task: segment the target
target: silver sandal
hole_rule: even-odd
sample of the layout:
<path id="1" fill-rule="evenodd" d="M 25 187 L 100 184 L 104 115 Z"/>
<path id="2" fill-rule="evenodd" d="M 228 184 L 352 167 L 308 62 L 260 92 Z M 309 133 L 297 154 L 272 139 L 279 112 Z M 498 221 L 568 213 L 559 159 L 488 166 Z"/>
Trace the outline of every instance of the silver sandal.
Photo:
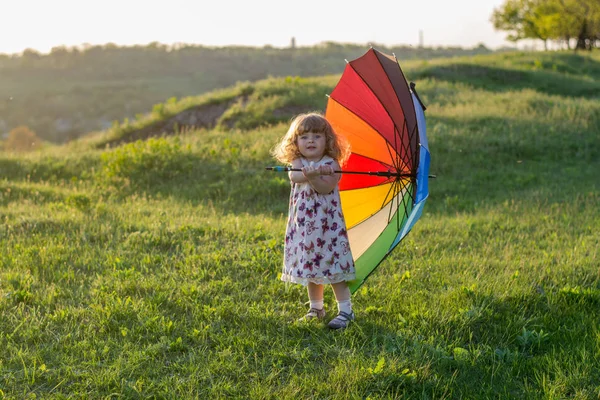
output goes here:
<path id="1" fill-rule="evenodd" d="M 321 320 L 325 317 L 326 313 L 327 312 L 323 309 L 310 308 L 308 312 L 305 316 L 300 319 L 300 321 L 309 321 L 315 319 Z"/>
<path id="2" fill-rule="evenodd" d="M 345 312 L 341 311 L 340 311 L 337 316 L 328 323 L 328 327 L 335 330 L 339 329 L 343 329 L 347 327 L 350 323 L 352 321 L 355 319 L 355 315 L 353 311 L 349 314 Z"/>

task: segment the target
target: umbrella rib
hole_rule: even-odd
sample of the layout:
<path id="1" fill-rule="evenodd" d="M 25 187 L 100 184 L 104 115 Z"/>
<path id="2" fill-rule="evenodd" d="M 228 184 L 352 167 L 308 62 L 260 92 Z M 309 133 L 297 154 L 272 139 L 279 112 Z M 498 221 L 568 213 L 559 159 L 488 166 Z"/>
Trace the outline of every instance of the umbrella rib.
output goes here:
<path id="1" fill-rule="evenodd" d="M 412 149 L 410 148 L 411 144 L 413 141 L 414 137 L 418 135 L 418 127 L 416 123 L 411 133 L 407 131 L 408 135 L 408 147 L 407 151 L 411 151 Z M 415 149 L 415 154 L 411 154 L 411 158 L 412 164 L 410 169 L 416 171 L 417 166 L 418 168 L 418 163 L 414 161 L 416 161 L 419 152 L 418 149 Z"/>
<path id="2" fill-rule="evenodd" d="M 397 150 L 396 152 L 396 156 L 394 160 L 396 170 L 400 171 L 400 163 L 401 159 L 400 155 Z M 399 213 L 398 211 L 396 214 L 397 215 L 396 220 L 396 228 L 398 232 L 399 230 L 400 222 L 398 217 Z M 396 132 L 396 126 L 394 125 L 395 128 L 394 133 L 394 142 L 398 142 L 397 141 L 399 136 Z M 399 185 L 399 177 L 396 177 L 398 178 L 394 181 L 393 186 L 398 187 Z M 390 221 L 392 217 L 391 211 L 393 207 L 391 208 L 390 209 L 390 215 L 388 215 L 388 221 Z M 396 205 L 396 211 L 398 208 L 399 204 Z M 398 148 L 397 143 L 396 144 L 396 149 Z M 400 193 L 397 189 L 396 193 Z"/>
<path id="3" fill-rule="evenodd" d="M 419 145 L 419 148 L 415 150 L 414 159 L 413 161 L 414 165 L 414 171 L 417 171 L 418 167 L 420 163 L 420 139 L 421 138 L 417 137 Z M 419 136 L 419 132 L 416 124 L 414 129 L 413 131 L 413 135 L 415 135 Z"/>
<path id="4" fill-rule="evenodd" d="M 398 171 L 402 171 L 398 169 L 397 161 L 396 160 L 398 157 L 398 155 L 396 151 L 391 148 L 391 144 L 390 143 L 386 141 L 386 147 L 391 160 L 394 162 L 393 168 L 397 169 L 395 170 Z"/>
<path id="5" fill-rule="evenodd" d="M 389 202 L 388 199 L 390 195 L 393 191 L 395 181 L 393 181 L 388 191 L 385 196 L 381 205 L 379 208 L 380 210 L 384 208 L 387 203 Z M 392 201 L 392 199 L 389 200 Z"/>
<path id="6" fill-rule="evenodd" d="M 397 164 L 397 169 L 403 171 L 405 167 L 406 169 L 411 170 L 409 165 L 406 164 L 403 160 L 401 156 L 402 152 L 405 154 L 409 154 L 409 149 L 407 144 L 400 141 L 400 146 L 401 152 L 396 152 L 398 161 Z M 403 132 L 407 127 L 407 123 L 405 118 L 403 122 L 402 131 L 400 132 L 399 130 L 398 134 L 395 134 L 395 137 L 401 137 L 401 132 Z M 410 137 L 409 140 L 410 142 Z"/>
<path id="7" fill-rule="evenodd" d="M 398 149 L 398 135 L 396 131 L 396 127 L 394 123 L 394 148 L 397 149 Z M 399 165 L 398 160 L 400 157 L 397 150 L 394 152 L 396 153 L 394 161 L 395 162 L 395 166 L 398 170 Z"/>
<path id="8" fill-rule="evenodd" d="M 410 144 L 411 139 L 409 134 L 409 138 L 408 143 L 402 143 L 402 149 L 405 155 L 406 154 L 410 154 Z M 399 157 L 402 162 L 403 166 L 412 171 L 411 166 L 408 165 Z M 405 129 L 407 130 L 407 125 L 406 118 L 403 123 L 402 131 L 403 133 Z M 399 134 L 400 136 L 400 131 Z M 412 159 L 412 154 L 411 157 Z"/>
<path id="9" fill-rule="evenodd" d="M 387 222 L 391 221 L 393 215 L 393 211 L 397 211 L 398 209 L 398 203 L 395 208 L 393 204 L 392 204 L 389 211 L 387 220 L 389 221 Z M 392 185 L 393 187 L 397 187 L 398 185 L 398 180 L 395 180 Z M 394 200 L 395 198 L 399 192 L 400 191 L 395 190 L 396 195 L 394 196 Z M 393 200 L 392 201 L 393 203 Z"/>
<path id="10" fill-rule="evenodd" d="M 400 212 L 396 212 L 396 227 L 397 231 L 400 231 L 400 227 L 402 219 L 400 217 Z M 395 183 L 398 187 L 399 188 L 397 192 L 398 194 L 403 193 L 403 192 L 402 188 L 406 186 L 399 180 L 398 179 Z M 403 194 L 401 199 L 402 203 L 404 205 L 404 209 L 403 213 L 405 217 L 407 215 L 406 208 L 405 195 Z M 396 211 L 400 211 L 397 209 L 399 209 L 400 201 L 396 207 Z M 390 219 L 392 218 L 388 218 L 388 222 Z"/>
<path id="11" fill-rule="evenodd" d="M 404 208 L 404 216 L 407 220 L 409 215 L 408 206 L 413 204 L 414 202 L 414 198 L 411 192 L 407 188 L 407 184 L 402 184 L 403 188 L 403 192 L 405 193 L 402 199 L 403 200 Z M 400 224 L 400 222 L 397 223 Z"/>

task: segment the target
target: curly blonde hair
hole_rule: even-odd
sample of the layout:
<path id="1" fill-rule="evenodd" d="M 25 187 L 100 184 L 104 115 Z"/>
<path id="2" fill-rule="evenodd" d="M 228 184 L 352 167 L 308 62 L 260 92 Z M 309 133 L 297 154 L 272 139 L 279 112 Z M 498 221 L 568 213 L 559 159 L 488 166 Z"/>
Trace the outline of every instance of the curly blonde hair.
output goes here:
<path id="1" fill-rule="evenodd" d="M 297 138 L 301 135 L 308 132 L 319 133 L 324 134 L 326 138 L 325 155 L 329 156 L 335 159 L 340 165 L 344 165 L 350 156 L 350 147 L 347 141 L 341 136 L 337 135 L 329 122 L 323 115 L 317 112 L 311 112 L 297 115 L 293 120 L 287 132 L 276 146 L 272 149 L 272 155 L 279 161 L 286 164 L 290 164 L 294 160 L 302 157 L 297 145 Z"/>

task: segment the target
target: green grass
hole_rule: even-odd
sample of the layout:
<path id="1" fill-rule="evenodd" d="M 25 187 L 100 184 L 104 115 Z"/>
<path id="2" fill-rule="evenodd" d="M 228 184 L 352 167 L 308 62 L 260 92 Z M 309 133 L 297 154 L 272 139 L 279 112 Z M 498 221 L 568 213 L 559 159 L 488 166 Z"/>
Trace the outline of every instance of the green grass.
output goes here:
<path id="1" fill-rule="evenodd" d="M 595 94 L 583 90 L 574 95 L 568 72 L 554 71 L 563 78 L 554 82 L 542 71 L 531 71 L 534 82 L 506 89 L 481 83 L 462 69 L 460 79 L 451 79 L 417 62 L 406 67 L 424 100 L 432 159 L 430 193 L 423 216 L 414 229 L 353 297 L 358 320 L 344 332 L 330 332 L 323 325 L 294 323 L 306 310 L 304 288 L 279 282 L 289 183 L 284 175 L 263 170 L 274 163 L 268 152 L 286 128 L 285 123 L 246 130 L 204 130 L 101 150 L 83 142 L 24 155 L 0 153 L 0 399 L 143 398 L 377 399 L 408 398 L 464 398 L 591 399 L 600 396 L 600 277 L 598 265 L 600 242 L 600 105 Z M 507 73 L 519 74 L 531 56 L 526 54 L 514 57 Z M 558 55 L 552 61 L 578 69 L 581 63 Z M 326 307 L 331 317 L 336 311 L 331 291 L 326 292 Z M 600 75 L 593 69 L 586 79 L 597 86 Z M 498 58 L 473 60 L 473 64 L 485 66 Z"/>

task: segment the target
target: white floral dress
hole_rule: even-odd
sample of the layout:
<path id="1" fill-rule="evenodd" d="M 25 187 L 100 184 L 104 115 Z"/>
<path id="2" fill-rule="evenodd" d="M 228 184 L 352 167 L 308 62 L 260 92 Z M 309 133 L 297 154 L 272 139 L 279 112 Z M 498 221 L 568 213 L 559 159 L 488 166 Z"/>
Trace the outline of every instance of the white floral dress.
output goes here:
<path id="1" fill-rule="evenodd" d="M 284 264 L 281 280 L 288 282 L 293 282 L 306 285 L 310 282 L 325 284 L 353 280 L 355 276 L 355 269 L 341 206 L 339 191 L 337 185 L 330 194 L 319 194 L 308 182 L 299 184 L 292 183 L 289 217 L 286 230 L 284 256 Z M 320 161 L 315 163 L 317 167 L 324 164 L 332 165 L 334 161 L 331 157 L 325 156 Z M 301 159 L 304 166 L 308 165 L 308 161 Z"/>

